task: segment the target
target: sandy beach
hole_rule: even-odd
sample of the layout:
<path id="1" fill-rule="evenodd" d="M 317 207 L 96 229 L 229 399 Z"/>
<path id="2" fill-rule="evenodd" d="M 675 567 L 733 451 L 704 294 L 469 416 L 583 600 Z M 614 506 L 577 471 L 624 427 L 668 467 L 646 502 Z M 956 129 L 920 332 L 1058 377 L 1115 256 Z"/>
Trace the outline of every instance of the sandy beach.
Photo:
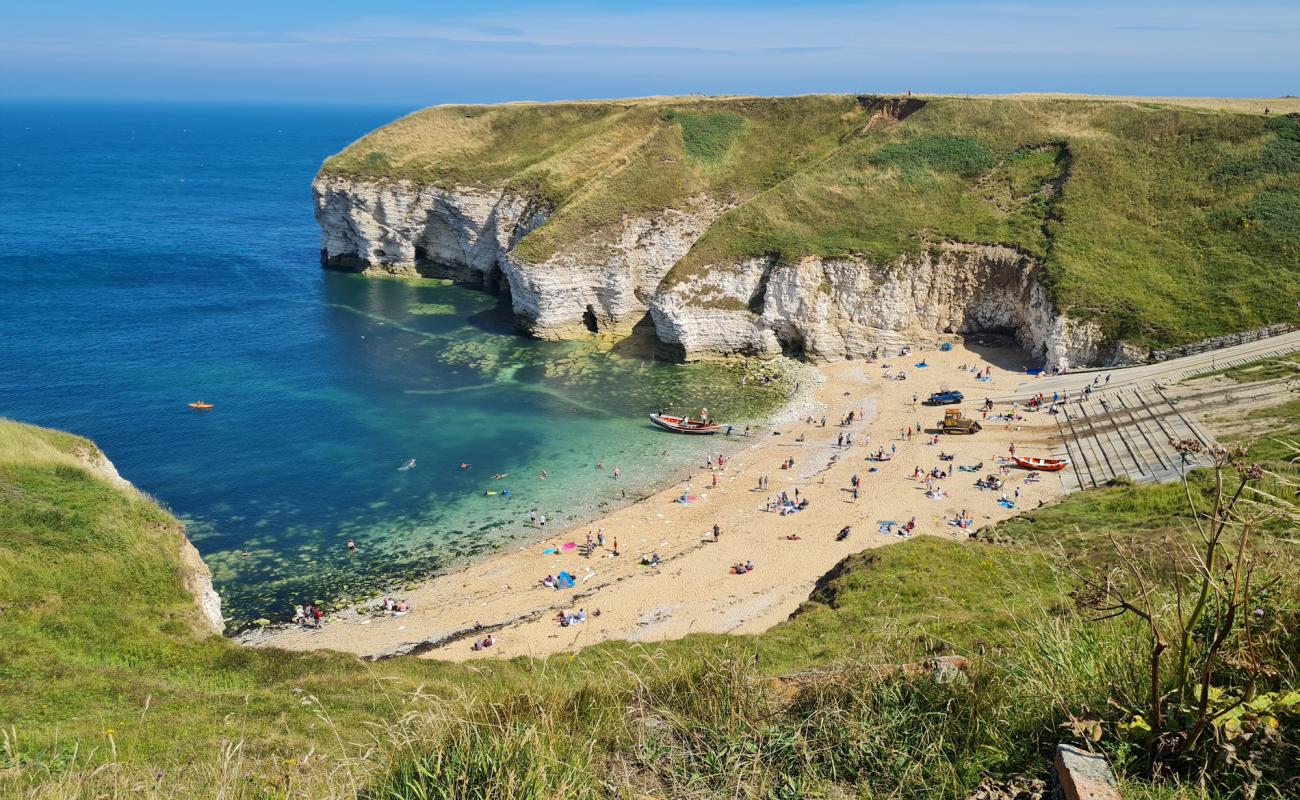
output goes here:
<path id="1" fill-rule="evenodd" d="M 587 525 L 567 530 L 537 530 L 538 542 L 491 556 L 399 594 L 411 610 L 396 616 L 356 608 L 331 615 L 320 629 L 291 627 L 268 630 L 248 640 L 252 644 L 301 650 L 326 648 L 370 656 L 408 652 L 449 660 L 545 655 L 613 639 L 651 641 L 675 638 L 694 632 L 758 633 L 783 620 L 808 596 L 819 577 L 850 553 L 903 541 L 900 528 L 915 517 L 915 534 L 963 539 L 975 530 L 1065 493 L 1060 476 L 1008 469 L 1000 492 L 977 489 L 975 479 L 998 471 L 1013 443 L 1020 454 L 1049 456 L 1055 423 L 1046 413 L 1025 413 L 1013 423 L 992 418 L 1012 410 L 1000 404 L 982 421 L 981 401 L 1015 394 L 1027 379 L 1019 351 L 968 347 L 959 343 L 951 352 L 928 351 L 870 361 L 848 361 L 819 368 L 824 380 L 804 406 L 811 417 L 757 431 L 752 445 L 730 458 L 721 469 L 700 463 L 689 478 Z M 938 436 L 915 429 L 935 429 L 945 410 L 913 403 L 942 388 L 958 389 L 967 396 L 961 410 L 984 423 L 984 430 L 972 436 Z M 796 494 L 810 503 L 803 511 L 786 515 L 764 509 L 769 498 Z M 926 482 L 913 476 L 916 470 L 953 469 L 953 476 L 932 481 L 943 497 L 928 497 Z M 575 578 L 575 588 L 550 589 L 540 582 L 565 570 Z M 585 610 L 585 621 L 565 627 L 557 622 L 557 614 Z M 597 470 L 600 454 L 592 453 L 593 480 L 616 481 L 611 468 Z M 582 545 L 603 530 L 606 544 L 584 557 Z M 951 524 L 963 511 L 974 518 L 968 530 Z M 487 649 L 472 647 L 490 631 L 496 641 Z M 754 570 L 732 575 L 731 565 L 749 561 Z M 893 458 L 882 463 L 867 459 L 881 448 Z M 861 477 L 860 497 L 853 499 L 851 477 Z M 1016 497 L 1014 509 L 998 502 L 1000 494 Z M 836 540 L 845 525 L 852 528 L 846 540 Z M 657 553 L 659 567 L 641 563 Z M 956 469 L 983 463 L 978 473 Z M 882 532 L 881 522 L 896 522 L 891 532 Z M 952 461 L 940 461 L 940 451 L 956 455 Z M 988 380 L 977 380 L 977 371 L 988 368 Z M 906 380 L 886 380 L 902 370 Z M 851 433 L 852 445 L 838 443 Z M 713 541 L 715 523 L 722 535 Z"/>

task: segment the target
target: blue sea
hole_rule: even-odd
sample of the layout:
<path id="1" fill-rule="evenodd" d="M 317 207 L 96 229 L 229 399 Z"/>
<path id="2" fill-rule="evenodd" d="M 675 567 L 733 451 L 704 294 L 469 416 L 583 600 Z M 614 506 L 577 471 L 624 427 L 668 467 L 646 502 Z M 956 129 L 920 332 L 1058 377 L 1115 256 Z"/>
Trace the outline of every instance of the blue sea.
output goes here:
<path id="1" fill-rule="evenodd" d="M 707 404 L 718 417 L 751 418 L 773 410 L 784 398 L 783 389 L 741 385 L 736 368 L 655 364 L 640 342 L 536 342 L 515 334 L 509 310 L 496 295 L 439 283 L 368 279 L 322 271 L 309 183 L 324 158 L 409 108 L 289 108 L 177 105 L 6 103 L 0 114 L 0 415 L 92 437 L 126 477 L 179 516 L 214 573 L 235 629 L 259 618 L 281 619 L 295 602 L 345 602 L 533 536 L 527 513 L 536 509 L 562 524 L 578 522 L 683 473 L 721 443 L 654 432 L 645 413 L 663 405 L 689 410 Z M 186 405 L 201 398 L 216 405 L 204 413 Z"/>

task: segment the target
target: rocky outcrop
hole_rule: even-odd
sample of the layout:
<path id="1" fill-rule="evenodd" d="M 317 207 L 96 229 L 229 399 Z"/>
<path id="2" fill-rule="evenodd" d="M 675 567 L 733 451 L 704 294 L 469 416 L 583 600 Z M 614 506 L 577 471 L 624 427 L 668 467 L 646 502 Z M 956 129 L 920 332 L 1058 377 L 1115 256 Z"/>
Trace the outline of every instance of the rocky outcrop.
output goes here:
<path id="1" fill-rule="evenodd" d="M 212 573 L 184 532 L 179 530 L 179 558 L 181 582 L 194 599 L 204 628 L 212 633 L 219 635 L 224 632 L 224 620 L 221 610 L 221 600 L 212 583 Z M 97 448 L 91 446 L 74 449 L 74 454 L 88 470 L 109 484 L 134 495 L 140 494 L 135 486 L 121 476 L 112 462 Z"/>
<path id="2" fill-rule="evenodd" d="M 628 332 L 647 315 L 650 300 L 665 275 L 725 208 L 698 197 L 682 209 L 666 209 L 652 216 L 628 216 L 612 229 L 593 233 L 574 247 L 534 264 L 513 256 L 514 244 L 548 218 L 550 208 L 506 191 L 468 187 L 446 190 L 404 181 L 376 182 L 321 175 L 314 183 L 317 219 L 322 229 L 321 262 L 328 267 L 358 272 L 451 278 L 509 292 L 519 326 L 538 338 L 569 339 L 595 331 Z"/>
<path id="3" fill-rule="evenodd" d="M 328 267 L 359 272 L 448 277 L 508 293 L 520 328 L 539 338 L 570 339 L 598 332 L 625 333 L 650 320 L 663 356 L 679 360 L 798 353 L 818 362 L 863 356 L 877 346 L 933 341 L 943 334 L 991 332 L 1009 333 L 1049 365 L 1075 366 L 1130 361 L 1134 354 L 1108 344 L 1098 324 L 1066 318 L 1056 313 L 1040 280 L 1041 267 L 1032 257 L 1006 246 L 944 243 L 884 265 L 861 258 L 806 258 L 794 265 L 778 264 L 774 258 L 757 258 L 704 270 L 692 277 L 666 276 L 727 207 L 706 198 L 694 197 L 683 207 L 644 216 L 630 216 L 543 260 L 529 261 L 517 255 L 514 245 L 549 218 L 550 208 L 504 189 L 469 187 L 445 189 L 403 181 L 370 181 L 323 174 L 315 180 L 316 215 L 322 229 L 322 261 Z"/>
<path id="4" fill-rule="evenodd" d="M 626 217 L 614 230 L 594 233 L 576 247 L 539 262 L 531 264 L 507 254 L 502 264 L 515 313 L 523 329 L 540 338 L 567 339 L 593 332 L 627 333 L 647 316 L 651 302 L 666 275 L 725 208 L 700 199 L 684 209 L 667 209 L 653 217 Z"/>
<path id="5" fill-rule="evenodd" d="M 864 356 L 877 346 L 932 342 L 944 334 L 990 332 L 1013 334 L 1027 349 L 1052 364 L 1092 363 L 1102 354 L 1100 328 L 1077 325 L 1055 314 L 1039 279 L 1040 267 L 1034 259 L 1012 248 L 994 245 L 944 244 L 884 266 L 862 259 L 806 258 L 794 265 L 779 265 L 772 259 L 751 259 L 732 269 L 707 271 L 663 290 L 655 297 L 652 309 L 657 334 L 667 355 L 686 360 L 731 355 L 766 356 L 795 352 L 817 362 Z"/>
<path id="6" fill-rule="evenodd" d="M 321 259 L 325 266 L 350 271 L 450 278 L 496 286 L 499 280 L 504 254 L 527 233 L 546 220 L 548 208 L 504 190 L 469 187 L 446 190 L 407 181 L 358 181 L 322 174 L 313 183 L 316 206 L 316 218 L 322 230 Z"/>

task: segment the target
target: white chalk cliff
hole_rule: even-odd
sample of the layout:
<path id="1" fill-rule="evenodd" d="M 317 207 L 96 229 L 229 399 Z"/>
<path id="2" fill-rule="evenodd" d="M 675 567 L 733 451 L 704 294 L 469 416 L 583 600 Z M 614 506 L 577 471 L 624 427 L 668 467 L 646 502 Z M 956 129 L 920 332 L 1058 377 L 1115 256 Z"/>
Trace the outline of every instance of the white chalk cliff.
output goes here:
<path id="1" fill-rule="evenodd" d="M 665 357 L 688 360 L 736 355 L 769 356 L 792 352 L 823 361 L 860 357 L 878 345 L 930 342 L 947 333 L 1009 333 L 1049 365 L 1116 363 L 1134 354 L 1106 344 L 1097 324 L 1056 314 L 1039 279 L 1041 267 L 1031 256 L 1000 245 L 937 243 L 921 253 L 881 265 L 865 259 L 804 259 L 793 266 L 762 257 L 719 266 L 682 278 L 668 273 L 726 208 L 705 198 L 695 198 L 683 208 L 627 218 L 542 261 L 531 263 L 515 255 L 515 244 L 548 219 L 550 208 L 505 190 L 476 188 L 441 189 L 405 181 L 371 181 L 322 173 L 314 183 L 316 217 L 322 229 L 321 262 L 328 267 L 360 272 L 449 277 L 508 293 L 520 328 L 539 338 L 565 339 L 588 335 L 591 330 L 628 332 L 641 323 L 654 333 Z"/>

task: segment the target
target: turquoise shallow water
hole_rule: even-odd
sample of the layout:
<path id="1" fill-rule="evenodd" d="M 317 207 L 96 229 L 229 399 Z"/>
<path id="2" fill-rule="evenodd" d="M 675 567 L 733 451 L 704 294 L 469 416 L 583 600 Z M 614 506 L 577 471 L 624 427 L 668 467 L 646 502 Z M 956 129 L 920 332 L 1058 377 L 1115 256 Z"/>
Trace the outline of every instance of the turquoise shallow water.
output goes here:
<path id="1" fill-rule="evenodd" d="M 609 343 L 542 343 L 515 336 L 508 310 L 493 296 L 458 287 L 361 278 L 322 272 L 308 181 L 324 157 L 405 109 L 275 109 L 220 107 L 7 104 L 0 114 L 0 415 L 89 435 L 108 453 L 123 474 L 186 520 L 192 538 L 212 567 L 235 627 L 262 616 L 281 618 L 293 603 L 363 595 L 528 535 L 527 512 L 536 509 L 560 524 L 585 518 L 682 471 L 720 443 L 656 433 L 644 414 L 662 405 L 692 410 L 706 404 L 718 417 L 751 417 L 772 410 L 785 398 L 782 389 L 739 386 L 738 373 L 717 367 L 660 365 Z M 200 397 L 217 404 L 212 412 L 191 412 L 185 404 Z M 359 553 L 347 555 L 346 539 L 356 539 Z M 508 487 L 511 497 L 482 495 Z"/>

